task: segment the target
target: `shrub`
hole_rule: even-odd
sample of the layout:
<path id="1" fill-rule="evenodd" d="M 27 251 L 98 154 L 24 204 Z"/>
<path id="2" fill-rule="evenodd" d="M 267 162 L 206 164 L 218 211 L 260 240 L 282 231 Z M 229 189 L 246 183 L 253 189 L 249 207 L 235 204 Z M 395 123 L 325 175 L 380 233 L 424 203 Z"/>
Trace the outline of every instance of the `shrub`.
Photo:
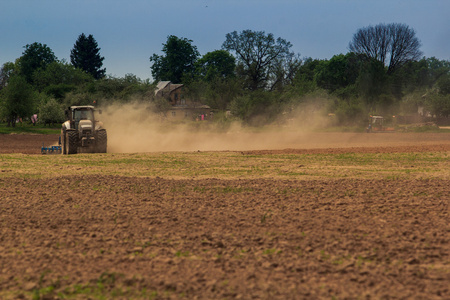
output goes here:
<path id="1" fill-rule="evenodd" d="M 62 123 L 64 120 L 64 112 L 60 104 L 54 99 L 51 99 L 42 104 L 39 110 L 39 120 L 41 123 L 48 124 Z"/>

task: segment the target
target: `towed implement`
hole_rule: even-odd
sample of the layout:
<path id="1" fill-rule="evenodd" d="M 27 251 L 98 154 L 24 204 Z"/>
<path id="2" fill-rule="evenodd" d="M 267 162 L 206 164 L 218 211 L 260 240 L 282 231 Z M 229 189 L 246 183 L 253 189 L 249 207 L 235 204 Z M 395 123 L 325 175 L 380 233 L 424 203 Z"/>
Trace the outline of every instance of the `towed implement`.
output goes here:
<path id="1" fill-rule="evenodd" d="M 97 115 L 101 114 L 101 110 L 97 110 L 92 106 L 71 106 L 65 111 L 66 121 L 62 124 L 61 135 L 60 137 L 62 154 L 76 154 L 80 152 L 97 153 L 107 153 L 107 134 L 106 129 L 103 128 L 103 123 L 97 119 Z"/>
<path id="2" fill-rule="evenodd" d="M 58 145 L 51 146 L 47 147 L 44 146 L 44 142 L 43 145 L 41 148 L 41 154 L 61 154 L 62 152 L 61 141 L 61 137 L 59 137 L 59 140 Z"/>

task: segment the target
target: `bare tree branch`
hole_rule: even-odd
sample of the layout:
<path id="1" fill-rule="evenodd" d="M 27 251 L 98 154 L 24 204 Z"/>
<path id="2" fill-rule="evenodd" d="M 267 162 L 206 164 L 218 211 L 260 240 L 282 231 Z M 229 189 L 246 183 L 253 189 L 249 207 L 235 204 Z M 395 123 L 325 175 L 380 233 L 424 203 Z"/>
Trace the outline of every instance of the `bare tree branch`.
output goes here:
<path id="1" fill-rule="evenodd" d="M 364 54 L 369 58 L 375 59 L 381 62 L 385 65 L 389 61 L 387 72 L 392 73 L 409 61 L 414 61 L 420 58 L 422 54 L 420 50 L 421 45 L 415 34 L 415 31 L 404 24 L 392 23 L 390 24 L 381 24 L 374 26 L 369 26 L 358 30 L 354 35 L 352 40 L 349 44 L 350 51 L 360 54 Z"/>

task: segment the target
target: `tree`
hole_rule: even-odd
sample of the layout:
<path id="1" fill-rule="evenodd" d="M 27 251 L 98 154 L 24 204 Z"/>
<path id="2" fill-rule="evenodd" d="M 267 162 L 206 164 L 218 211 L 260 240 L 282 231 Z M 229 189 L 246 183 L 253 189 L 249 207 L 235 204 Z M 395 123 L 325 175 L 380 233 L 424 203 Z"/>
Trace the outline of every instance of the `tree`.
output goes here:
<path id="1" fill-rule="evenodd" d="M 349 44 L 350 51 L 360 54 L 365 54 L 368 58 L 377 60 L 388 66 L 387 73 L 392 74 L 408 62 L 418 60 L 422 54 L 420 50 L 421 43 L 416 36 L 414 29 L 404 24 L 394 23 L 389 24 L 381 24 L 374 26 L 370 26 L 359 29 L 354 35 L 352 40 Z"/>
<path id="2" fill-rule="evenodd" d="M 218 78 L 208 83 L 208 87 L 206 92 L 206 96 L 205 103 L 211 107 L 217 109 L 222 110 L 226 110 L 229 106 L 233 99 L 240 95 L 242 91 L 242 87 L 239 81 L 234 77 L 230 78 L 225 78 L 227 79 Z"/>
<path id="3" fill-rule="evenodd" d="M 41 69 L 45 69 L 47 65 L 57 60 L 57 59 L 53 52 L 47 45 L 36 42 L 30 45 L 28 44 L 24 47 L 25 49 L 22 56 L 18 60 L 19 72 L 24 76 L 28 83 L 33 83 L 33 74 L 36 70 Z"/>
<path id="4" fill-rule="evenodd" d="M 430 112 L 434 115 L 441 117 L 448 118 L 450 115 L 450 74 L 446 74 L 439 79 L 434 90 L 432 91 L 426 96 L 425 105 Z"/>
<path id="5" fill-rule="evenodd" d="M 443 76 L 438 80 L 437 85 L 438 90 L 441 95 L 450 95 L 450 72 L 447 73 L 447 74 Z"/>
<path id="6" fill-rule="evenodd" d="M 293 84 L 296 75 L 302 65 L 302 61 L 299 56 L 292 53 L 287 54 L 285 58 L 277 60 L 274 64 L 271 74 L 269 82 L 270 82 L 270 90 L 275 90 L 282 91 L 285 87 Z"/>
<path id="7" fill-rule="evenodd" d="M 197 72 L 200 77 L 209 82 L 218 79 L 224 79 L 234 77 L 235 65 L 236 67 L 235 59 L 228 51 L 222 50 L 215 50 L 207 53 L 201 58 L 197 61 L 196 66 Z"/>
<path id="8" fill-rule="evenodd" d="M 63 62 L 56 61 L 49 64 L 46 69 L 38 69 L 33 76 L 33 81 L 35 86 L 39 92 L 43 92 L 59 100 L 63 98 L 65 94 L 79 88 L 85 84 L 94 81 L 93 77 L 89 74 L 80 69 L 75 68 L 73 65 Z"/>
<path id="9" fill-rule="evenodd" d="M 417 90 L 420 89 L 424 90 L 432 87 L 434 79 L 432 73 L 430 68 L 429 70 L 427 59 L 424 58 L 418 61 L 412 61 L 405 64 L 402 69 L 397 72 L 399 77 L 402 79 L 402 84 L 403 88 L 406 93 L 412 93 Z"/>
<path id="10" fill-rule="evenodd" d="M 363 97 L 365 103 L 371 110 L 376 110 L 377 106 L 382 106 L 379 108 L 385 108 L 391 104 L 389 100 L 392 100 L 391 93 L 393 92 L 391 87 L 389 85 L 388 77 L 385 71 L 385 67 L 379 60 L 371 59 L 362 64 L 357 81 L 358 92 L 360 97 Z"/>
<path id="11" fill-rule="evenodd" d="M 447 80 L 450 73 L 450 61 L 440 60 L 434 57 L 431 57 L 426 59 L 428 72 L 429 72 L 430 82 L 433 84 L 440 81 L 441 77 L 447 78 Z"/>
<path id="12" fill-rule="evenodd" d="M 450 61 L 440 60 L 434 57 L 428 58 L 425 57 L 418 61 L 407 62 L 402 69 L 397 72 L 407 93 L 412 93 L 420 89 L 423 95 L 427 89 L 432 89 L 434 85 L 438 83 L 442 77 L 450 75 Z"/>
<path id="13" fill-rule="evenodd" d="M 434 88 L 426 95 L 425 99 L 425 103 L 424 103 L 426 107 L 432 114 L 437 116 L 446 118 L 450 117 L 450 74 L 448 73 L 439 78 Z"/>
<path id="14" fill-rule="evenodd" d="M 309 93 L 315 90 L 317 87 L 315 80 L 316 69 L 321 65 L 321 61 L 317 59 L 307 58 L 302 62 L 302 65 L 298 68 L 291 86 L 293 91 L 297 95 L 301 95 Z"/>
<path id="15" fill-rule="evenodd" d="M 71 52 L 70 57 L 72 65 L 77 68 L 81 69 L 90 74 L 96 79 L 102 79 L 105 75 L 106 69 L 104 68 L 102 69 L 104 57 L 100 56 L 100 49 L 97 43 L 92 34 L 86 37 L 86 36 L 83 32 L 78 38 Z"/>
<path id="16" fill-rule="evenodd" d="M 264 31 L 259 31 L 245 30 L 240 33 L 234 32 L 226 34 L 226 39 L 222 46 L 223 49 L 236 53 L 238 64 L 237 72 L 246 82 L 248 89 L 252 90 L 263 89 L 267 87 L 273 73 L 280 61 L 285 59 L 290 53 L 289 49 L 292 47 L 291 43 L 281 38 L 275 39 L 272 33 L 266 35 Z"/>
<path id="17" fill-rule="evenodd" d="M 5 62 L 0 70 L 0 90 L 6 86 L 9 79 L 12 75 L 15 69 L 15 64 L 11 62 Z"/>
<path id="18" fill-rule="evenodd" d="M 154 81 L 170 81 L 174 83 L 180 83 L 183 81 L 183 77 L 188 78 L 192 78 L 195 71 L 195 63 L 200 54 L 199 53 L 196 46 L 192 45 L 193 41 L 185 38 L 179 38 L 171 34 L 164 45 L 162 51 L 166 55 L 161 55 L 153 54 L 150 58 L 150 62 L 152 62 L 151 70 Z"/>
<path id="19" fill-rule="evenodd" d="M 355 83 L 360 71 L 360 61 L 357 55 L 353 53 L 349 53 L 345 55 L 342 54 L 333 56 L 330 60 L 325 61 L 321 61 L 316 68 L 315 75 L 315 79 L 319 87 L 326 89 L 332 92 L 338 89 L 347 87 L 347 86 Z"/>
<path id="20" fill-rule="evenodd" d="M 1 94 L 3 112 L 4 116 L 8 119 L 8 124 L 10 121 L 14 128 L 15 126 L 16 119 L 20 117 L 31 116 L 35 107 L 35 102 L 36 96 L 31 85 L 26 81 L 25 77 L 16 75 L 10 77 L 8 84 L 2 91 L 2 96 Z"/>
<path id="21" fill-rule="evenodd" d="M 129 73 L 122 78 L 117 78 L 108 76 L 104 79 L 100 81 L 96 81 L 92 88 L 92 92 L 95 92 L 96 96 L 101 99 L 100 101 L 108 100 L 109 101 L 118 101 L 125 102 L 131 100 L 139 100 L 144 98 L 153 93 L 153 89 L 147 81 L 143 81 L 133 74 Z"/>

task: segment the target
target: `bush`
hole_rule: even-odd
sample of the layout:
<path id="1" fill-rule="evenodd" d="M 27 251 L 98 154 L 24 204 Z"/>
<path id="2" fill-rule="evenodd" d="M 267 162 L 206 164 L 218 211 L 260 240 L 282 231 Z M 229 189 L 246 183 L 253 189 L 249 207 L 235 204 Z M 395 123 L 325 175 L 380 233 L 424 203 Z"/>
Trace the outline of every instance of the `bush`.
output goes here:
<path id="1" fill-rule="evenodd" d="M 58 124 L 63 122 L 64 120 L 64 112 L 60 104 L 54 99 L 50 99 L 42 105 L 41 106 L 39 110 L 39 121 L 44 124 Z"/>
<path id="2" fill-rule="evenodd" d="M 448 118 L 450 115 L 450 94 L 444 95 L 437 93 L 433 93 L 429 95 L 428 96 L 426 100 L 425 105 L 428 111 L 429 111 L 434 115 L 440 117 Z"/>
<path id="3" fill-rule="evenodd" d="M 360 100 L 356 99 L 352 99 L 348 101 L 340 101 L 336 110 L 336 115 L 340 124 L 343 125 L 354 125 L 362 123 L 365 119 L 365 115 L 364 111 L 363 106 Z"/>
<path id="4" fill-rule="evenodd" d="M 230 106 L 232 114 L 248 124 L 254 126 L 259 126 L 269 124 L 277 120 L 278 117 L 283 113 L 284 107 L 288 101 L 283 98 L 280 94 L 272 92 L 254 91 L 252 93 L 236 98 L 231 102 Z"/>

